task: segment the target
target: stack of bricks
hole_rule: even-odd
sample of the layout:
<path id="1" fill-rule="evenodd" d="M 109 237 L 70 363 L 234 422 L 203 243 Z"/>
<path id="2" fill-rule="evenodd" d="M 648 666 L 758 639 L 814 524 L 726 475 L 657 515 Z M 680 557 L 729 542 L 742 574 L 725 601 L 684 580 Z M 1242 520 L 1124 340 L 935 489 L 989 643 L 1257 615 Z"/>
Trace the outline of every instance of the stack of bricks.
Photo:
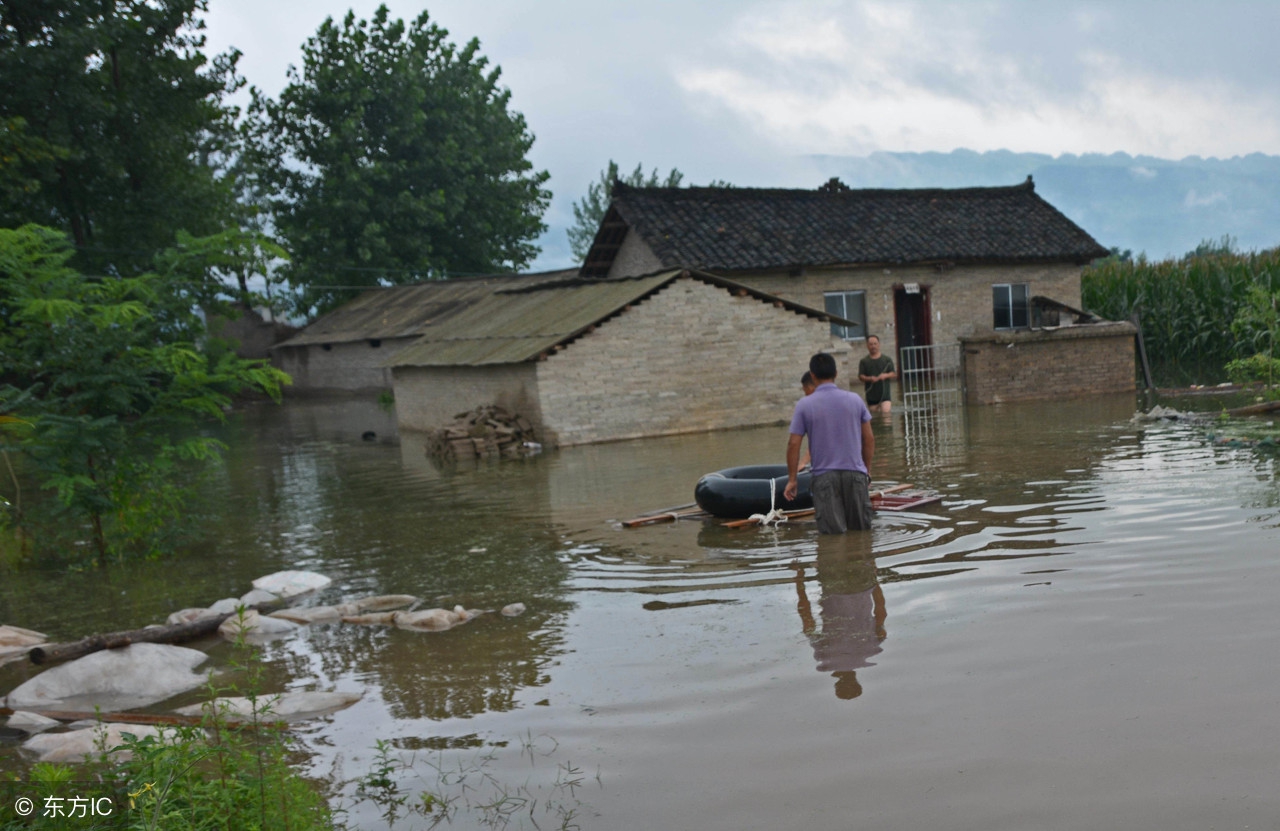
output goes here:
<path id="1" fill-rule="evenodd" d="M 478 458 L 515 458 L 541 448 L 535 441 L 533 427 L 523 416 L 515 415 L 496 405 L 486 405 L 467 412 L 456 414 L 453 424 L 427 432 L 426 452 L 429 457 L 442 461 L 449 461 Z"/>

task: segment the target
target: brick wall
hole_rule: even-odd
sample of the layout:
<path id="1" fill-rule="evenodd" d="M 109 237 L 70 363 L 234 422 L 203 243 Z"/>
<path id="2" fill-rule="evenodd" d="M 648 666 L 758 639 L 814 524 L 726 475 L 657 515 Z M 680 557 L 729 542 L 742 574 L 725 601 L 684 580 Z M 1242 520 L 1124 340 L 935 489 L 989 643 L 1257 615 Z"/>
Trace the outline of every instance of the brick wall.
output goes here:
<path id="1" fill-rule="evenodd" d="M 536 365 L 542 420 L 549 438 L 563 445 L 774 423 L 789 420 L 796 400 L 800 397 L 799 378 L 813 353 L 834 346 L 827 323 L 750 298 L 733 296 L 728 290 L 683 277 Z"/>
<path id="2" fill-rule="evenodd" d="M 766 292 L 813 308 L 824 309 L 824 292 L 841 291 L 865 291 L 868 331 L 880 336 L 884 350 L 896 359 L 897 345 L 894 305 L 894 287 L 914 283 L 928 291 L 932 342 L 937 344 L 953 342 L 963 336 L 993 331 L 994 320 L 992 286 L 1001 283 L 1027 283 L 1030 295 L 1044 295 L 1074 307 L 1080 306 L 1080 275 L 1083 267 L 1068 264 L 1045 265 L 959 266 L 941 271 L 934 267 L 916 266 L 888 268 L 810 268 L 799 277 L 780 272 L 751 275 L 725 275 Z M 852 368 L 856 370 L 856 360 L 866 354 L 861 341 L 853 342 Z"/>
<path id="3" fill-rule="evenodd" d="M 392 371 L 398 424 L 401 429 L 426 430 L 437 428 L 451 422 L 455 415 L 482 405 L 496 404 L 510 411 L 524 416 L 536 424 L 541 422 L 537 390 L 539 386 L 534 363 L 521 363 L 470 367 L 397 367 Z"/>
<path id="4" fill-rule="evenodd" d="M 369 341 L 360 341 L 329 344 L 327 350 L 320 344 L 301 346 L 281 346 L 272 350 L 272 363 L 293 377 L 293 385 L 285 390 L 290 393 L 329 392 L 335 391 L 368 393 L 392 389 L 391 371 L 380 365 L 416 339 L 414 338 L 382 339 L 379 347 L 372 347 Z"/>
<path id="5" fill-rule="evenodd" d="M 824 309 L 824 293 L 835 291 L 865 291 L 868 331 L 880 336 L 884 351 L 898 361 L 893 288 L 914 282 L 929 292 L 932 343 L 951 343 L 964 336 L 992 332 L 994 323 L 992 285 L 1004 283 L 1027 283 L 1030 296 L 1044 295 L 1076 308 L 1081 306 L 1080 266 L 1065 263 L 1037 265 L 963 265 L 942 269 L 932 266 L 876 267 L 812 267 L 796 273 L 783 270 L 757 273 L 715 272 L 765 292 L 814 308 Z M 656 254 L 630 229 L 610 271 L 610 276 L 636 275 L 657 270 L 660 266 Z M 855 378 L 858 360 L 866 354 L 861 338 L 840 349 L 837 357 L 842 378 Z"/>
<path id="6" fill-rule="evenodd" d="M 978 404 L 1131 391 L 1135 389 L 1135 328 L 1129 323 L 1121 322 L 1067 327 L 1055 330 L 1006 332 L 962 338 L 967 403 Z"/>

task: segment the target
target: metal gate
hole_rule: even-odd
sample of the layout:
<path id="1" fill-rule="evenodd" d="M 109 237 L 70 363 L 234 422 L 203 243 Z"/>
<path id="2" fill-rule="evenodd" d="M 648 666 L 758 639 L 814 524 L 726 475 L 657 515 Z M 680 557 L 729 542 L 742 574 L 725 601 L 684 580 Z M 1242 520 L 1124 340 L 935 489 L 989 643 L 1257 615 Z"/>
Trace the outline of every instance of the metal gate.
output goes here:
<path id="1" fill-rule="evenodd" d="M 931 466 L 963 455 L 965 444 L 964 399 L 961 344 L 957 343 L 904 347 L 899 350 L 901 365 L 899 374 L 907 454 L 910 461 Z"/>

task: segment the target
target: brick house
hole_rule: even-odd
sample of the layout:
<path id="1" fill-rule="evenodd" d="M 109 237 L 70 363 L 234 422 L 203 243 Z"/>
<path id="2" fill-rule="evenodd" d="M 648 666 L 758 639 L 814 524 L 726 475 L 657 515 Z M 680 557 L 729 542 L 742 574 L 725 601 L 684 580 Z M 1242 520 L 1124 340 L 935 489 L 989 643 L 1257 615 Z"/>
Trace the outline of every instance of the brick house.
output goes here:
<path id="1" fill-rule="evenodd" d="M 291 393 L 375 393 L 392 389 L 391 371 L 383 364 L 419 337 L 430 324 L 473 305 L 498 288 L 531 284 L 576 275 L 577 269 L 529 274 L 506 274 L 425 282 L 419 284 L 371 289 L 324 316 L 270 350 L 273 363 L 291 375 L 293 384 L 285 389 Z"/>
<path id="2" fill-rule="evenodd" d="M 840 341 L 831 335 L 831 322 L 848 327 L 852 322 L 719 276 L 688 270 L 667 270 L 645 275 L 564 279 L 493 287 L 484 298 L 425 327 L 419 338 L 388 361 L 394 385 L 398 423 L 404 429 L 429 429 L 449 422 L 456 413 L 494 402 L 535 422 L 544 441 L 564 445 L 775 423 L 789 418 L 799 393 L 799 379 L 813 353 L 830 349 Z"/>
<path id="3" fill-rule="evenodd" d="M 1105 358 L 1105 368 L 1079 389 L 1092 392 L 1134 389 L 1133 328 L 1127 324 L 1088 327 L 1060 337 L 1054 327 L 1038 326 L 1034 300 L 1041 296 L 1071 308 L 1080 306 L 1082 267 L 1109 252 L 1039 195 L 1029 179 L 1013 187 L 895 190 L 852 190 L 834 179 L 816 190 L 733 188 L 634 188 L 615 182 L 613 198 L 581 270 L 584 277 L 611 278 L 675 267 L 693 268 L 732 279 L 766 293 L 854 321 L 850 326 L 831 324 L 841 375 L 853 378 L 867 334 L 879 334 L 885 353 L 897 357 L 900 347 L 963 342 L 965 355 L 986 352 L 989 344 L 1035 346 L 978 362 L 985 373 L 981 384 L 971 384 L 969 400 L 978 403 L 1056 395 L 1073 388 L 1070 368 Z"/>

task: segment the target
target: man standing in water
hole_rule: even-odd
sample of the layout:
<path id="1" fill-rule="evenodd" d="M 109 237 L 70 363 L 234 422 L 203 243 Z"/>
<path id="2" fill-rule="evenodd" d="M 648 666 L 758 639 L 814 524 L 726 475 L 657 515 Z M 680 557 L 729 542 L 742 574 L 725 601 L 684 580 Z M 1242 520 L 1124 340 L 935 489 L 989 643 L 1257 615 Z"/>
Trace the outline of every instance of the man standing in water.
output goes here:
<path id="1" fill-rule="evenodd" d="M 859 361 L 859 378 L 864 384 L 864 392 L 867 405 L 869 409 L 888 414 L 891 409 L 891 396 L 890 381 L 897 377 L 892 359 L 882 354 L 880 340 L 877 335 L 869 335 L 866 340 L 868 355 Z"/>
<path id="2" fill-rule="evenodd" d="M 823 534 L 843 533 L 849 530 L 870 530 L 872 512 L 868 490 L 870 465 L 874 454 L 874 437 L 870 425 L 871 415 L 861 398 L 853 393 L 839 389 L 835 383 L 837 369 L 834 356 L 820 352 L 810 359 L 810 370 L 817 386 L 813 393 L 799 400 L 794 411 L 787 450 L 788 480 L 784 493 L 786 500 L 795 499 L 798 489 L 797 480 L 801 446 L 807 434 L 813 474 L 811 487 L 819 532 Z"/>

